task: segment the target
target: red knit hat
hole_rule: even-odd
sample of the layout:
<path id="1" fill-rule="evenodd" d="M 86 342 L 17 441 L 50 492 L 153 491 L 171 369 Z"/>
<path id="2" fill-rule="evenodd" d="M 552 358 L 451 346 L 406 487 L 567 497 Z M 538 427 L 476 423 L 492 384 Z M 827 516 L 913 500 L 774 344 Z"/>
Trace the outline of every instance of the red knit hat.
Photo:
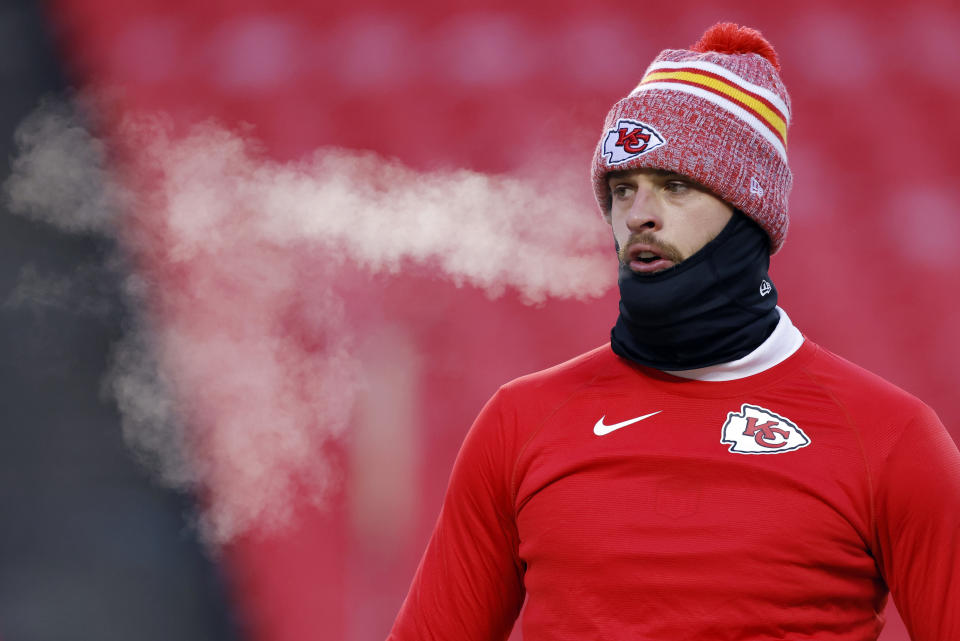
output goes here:
<path id="1" fill-rule="evenodd" d="M 727 22 L 712 26 L 690 50 L 663 50 L 648 68 L 639 85 L 629 95 L 616 103 L 608 114 L 594 158 L 592 176 L 597 200 L 605 214 L 610 211 L 611 199 L 606 176 L 611 171 L 650 168 L 669 170 L 693 179 L 757 222 L 770 235 L 772 255 L 783 245 L 788 225 L 787 200 L 793 179 L 786 159 L 787 130 L 790 120 L 790 99 L 779 75 L 780 68 L 775 51 L 758 31 Z"/>

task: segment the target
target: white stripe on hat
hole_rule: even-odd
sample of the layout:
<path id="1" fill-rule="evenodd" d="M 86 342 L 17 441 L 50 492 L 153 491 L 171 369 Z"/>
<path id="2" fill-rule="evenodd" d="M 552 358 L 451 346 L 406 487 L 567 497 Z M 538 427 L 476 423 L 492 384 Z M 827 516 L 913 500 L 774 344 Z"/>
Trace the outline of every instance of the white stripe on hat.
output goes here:
<path id="1" fill-rule="evenodd" d="M 790 123 L 790 111 L 783 99 L 775 93 L 764 87 L 751 83 L 722 66 L 704 61 L 691 60 L 678 62 L 664 61 L 651 64 L 645 73 L 644 77 L 660 69 L 669 69 L 673 70 L 688 67 L 710 72 L 721 76 L 748 91 L 761 96 L 767 100 L 783 114 L 786 124 Z M 630 95 L 637 93 L 642 88 L 638 86 Z"/>
<path id="2" fill-rule="evenodd" d="M 657 89 L 671 91 L 676 91 L 695 95 L 716 105 L 737 116 L 748 124 L 764 137 L 778 152 L 784 162 L 787 162 L 786 150 L 782 142 L 767 126 L 751 113 L 728 98 L 707 90 L 686 84 L 667 81 L 659 81 L 641 85 L 630 94 L 634 95 L 644 91 Z"/>

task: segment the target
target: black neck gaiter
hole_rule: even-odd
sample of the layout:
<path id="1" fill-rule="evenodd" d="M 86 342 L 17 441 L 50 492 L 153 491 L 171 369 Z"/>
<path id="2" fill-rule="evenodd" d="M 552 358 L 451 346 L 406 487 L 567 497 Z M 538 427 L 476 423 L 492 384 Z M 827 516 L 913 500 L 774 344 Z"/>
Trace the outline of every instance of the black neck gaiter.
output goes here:
<path id="1" fill-rule="evenodd" d="M 727 362 L 742 358 L 759 346 L 773 331 L 779 319 L 776 309 L 777 293 L 768 275 L 769 249 L 766 233 L 754 222 L 738 211 L 716 237 L 691 257 L 664 271 L 648 275 L 634 273 L 627 265 L 621 264 L 619 274 L 620 314 L 611 334 L 612 349 L 616 354 L 640 364 L 662 370 L 685 370 Z"/>

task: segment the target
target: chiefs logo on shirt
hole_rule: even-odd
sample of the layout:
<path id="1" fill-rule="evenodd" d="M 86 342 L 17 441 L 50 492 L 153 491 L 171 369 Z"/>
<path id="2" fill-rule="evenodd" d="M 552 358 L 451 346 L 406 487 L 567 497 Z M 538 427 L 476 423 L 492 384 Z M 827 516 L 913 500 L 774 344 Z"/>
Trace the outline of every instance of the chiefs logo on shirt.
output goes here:
<path id="1" fill-rule="evenodd" d="M 607 158 L 609 164 L 619 164 L 667 144 L 662 135 L 652 127 L 644 123 L 628 119 L 620 119 L 614 128 L 608 131 L 603 144 L 603 153 Z"/>
<path id="2" fill-rule="evenodd" d="M 811 443 L 810 438 L 794 423 L 788 419 L 765 408 L 743 403 L 739 412 L 729 412 L 723 426 L 721 443 L 730 443 L 729 452 L 744 454 L 777 454 L 796 450 L 805 447 Z"/>

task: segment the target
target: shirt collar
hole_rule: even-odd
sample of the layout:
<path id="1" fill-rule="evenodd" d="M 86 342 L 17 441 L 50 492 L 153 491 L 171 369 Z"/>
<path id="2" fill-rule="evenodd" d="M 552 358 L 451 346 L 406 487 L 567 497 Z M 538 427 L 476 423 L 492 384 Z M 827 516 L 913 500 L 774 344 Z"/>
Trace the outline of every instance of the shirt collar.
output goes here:
<path id="1" fill-rule="evenodd" d="M 779 321 L 771 335 L 754 350 L 742 358 L 732 361 L 695 369 L 683 370 L 663 370 L 672 375 L 682 378 L 704 381 L 728 381 L 748 377 L 774 367 L 794 354 L 804 342 L 804 338 L 800 331 L 793 325 L 785 311 L 778 306 Z"/>

